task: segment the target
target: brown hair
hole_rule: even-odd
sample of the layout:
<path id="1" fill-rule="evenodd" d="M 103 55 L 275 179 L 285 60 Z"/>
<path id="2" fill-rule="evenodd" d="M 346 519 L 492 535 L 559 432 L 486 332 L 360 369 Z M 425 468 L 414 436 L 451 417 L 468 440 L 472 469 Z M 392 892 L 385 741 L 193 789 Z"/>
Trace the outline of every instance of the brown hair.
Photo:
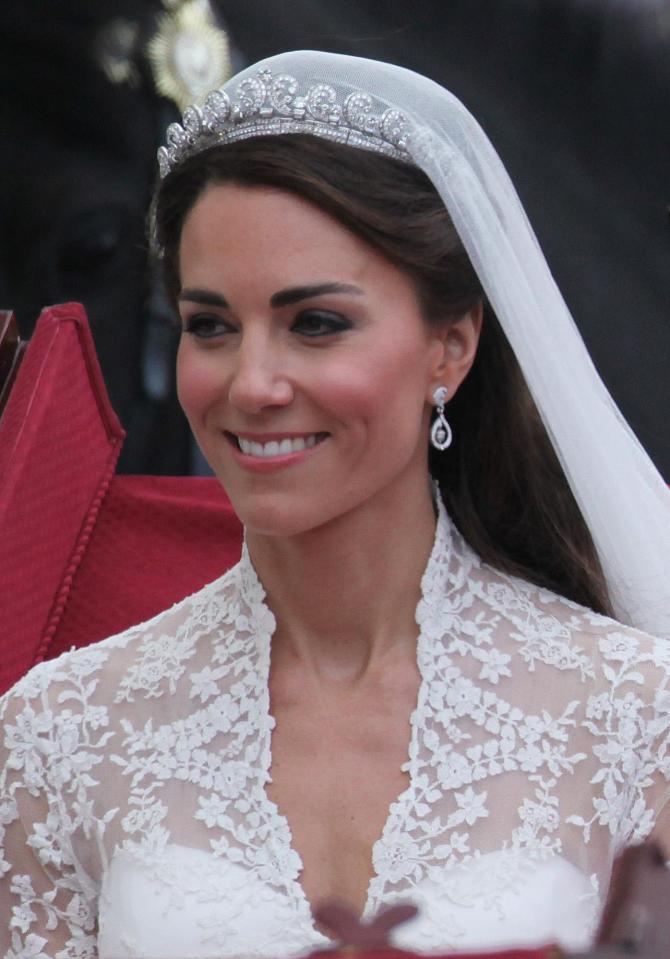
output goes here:
<path id="1" fill-rule="evenodd" d="M 430 449 L 429 470 L 438 483 L 450 515 L 470 545 L 491 565 L 529 580 L 600 612 L 611 613 L 605 581 L 592 539 L 571 492 L 512 351 L 483 294 L 481 285 L 439 195 L 426 175 L 413 166 L 380 155 L 310 136 L 287 135 L 256 138 L 207 150 L 178 165 L 161 184 L 153 206 L 153 233 L 155 248 L 162 261 L 167 291 L 174 304 L 179 290 L 179 244 L 184 219 L 207 185 L 232 181 L 244 185 L 265 185 L 288 191 L 316 204 L 413 278 L 426 322 L 439 323 L 455 319 L 484 301 L 484 321 L 477 356 L 471 370 L 447 408 L 455 439 L 447 454 Z"/>

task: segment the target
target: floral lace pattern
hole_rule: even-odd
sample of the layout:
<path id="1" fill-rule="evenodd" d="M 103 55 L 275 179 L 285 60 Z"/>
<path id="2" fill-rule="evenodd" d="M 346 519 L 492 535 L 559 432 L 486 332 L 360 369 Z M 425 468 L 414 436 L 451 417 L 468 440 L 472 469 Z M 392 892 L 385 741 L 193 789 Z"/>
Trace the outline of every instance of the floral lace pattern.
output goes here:
<path id="1" fill-rule="evenodd" d="M 281 941 L 287 956 L 327 943 L 315 927 L 300 883 L 301 861 L 291 844 L 290 826 L 267 796 L 273 727 L 268 688 L 273 617 L 245 550 L 239 564 L 222 578 L 141 627 L 35 668 L 0 702 L 0 943 L 10 959 L 172 955 L 156 944 L 174 916 L 182 918 L 169 936 L 190 935 L 174 955 L 271 957 Z M 517 908 L 546 877 L 573 890 L 575 874 L 584 881 L 571 905 L 582 940 L 586 941 L 617 849 L 650 833 L 668 794 L 670 710 L 669 646 L 482 564 L 441 511 L 417 611 L 420 687 L 405 770 L 410 784 L 391 806 L 382 835 L 374 845 L 366 915 L 395 900 L 411 898 L 422 907 L 422 920 L 408 926 L 401 944 L 418 948 L 458 948 L 480 943 L 476 935 L 490 918 L 490 944 L 553 934 L 553 925 L 522 928 L 530 910 Z M 131 887 L 148 908 L 134 927 L 123 897 Z"/>

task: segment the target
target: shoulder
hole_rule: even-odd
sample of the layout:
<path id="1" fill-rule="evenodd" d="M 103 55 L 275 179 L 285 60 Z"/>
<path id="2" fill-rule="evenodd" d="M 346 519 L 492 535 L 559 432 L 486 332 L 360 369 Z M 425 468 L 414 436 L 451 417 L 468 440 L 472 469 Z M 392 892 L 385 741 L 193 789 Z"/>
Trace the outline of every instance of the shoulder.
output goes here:
<path id="1" fill-rule="evenodd" d="M 85 696 L 89 700 L 98 699 L 101 689 L 103 699 L 132 698 L 133 691 L 157 695 L 165 687 L 182 675 L 186 663 L 196 652 L 199 643 L 216 628 L 237 620 L 240 614 L 241 594 L 240 580 L 243 574 L 237 565 L 218 579 L 148 620 L 90 646 L 73 649 L 34 667 L 0 699 L 0 721 L 25 712 L 26 707 L 32 713 L 31 703 L 39 704 L 42 711 L 47 707 L 49 712 L 60 707 L 70 709 Z"/>
<path id="2" fill-rule="evenodd" d="M 501 633 L 505 634 L 527 662 L 537 659 L 556 666 L 566 668 L 579 662 L 601 672 L 610 679 L 624 667 L 643 666 L 647 672 L 657 672 L 657 678 L 670 672 L 670 639 L 652 636 L 639 629 L 622 623 L 518 577 L 506 574 L 482 564 L 476 592 L 481 605 L 495 615 Z"/>
<path id="3" fill-rule="evenodd" d="M 465 663 L 471 650 L 480 665 L 478 678 L 486 680 L 488 699 L 506 716 L 518 715 L 522 726 L 526 768 L 559 743 L 565 754 L 555 765 L 554 774 L 569 757 L 580 772 L 568 804 L 573 811 L 568 821 L 583 828 L 585 841 L 597 825 L 607 826 L 617 846 L 647 837 L 668 800 L 670 777 L 670 640 L 654 636 L 600 614 L 538 586 L 480 563 L 473 566 L 468 576 L 470 634 L 457 650 Z"/>
<path id="4" fill-rule="evenodd" d="M 246 572 L 236 566 L 223 577 L 146 622 L 96 644 L 71 651 L 35 667 L 0 699 L 0 826 L 5 801 L 14 808 L 16 800 L 41 807 L 34 815 L 45 815 L 41 805 L 70 789 L 75 778 L 93 788 L 101 770 L 110 775 L 110 758 L 123 748 L 126 739 L 156 730 L 185 723 L 201 713 L 204 724 L 213 721 L 206 709 L 223 712 L 237 684 L 247 689 L 261 650 L 270 648 L 257 629 L 267 621 L 263 605 L 253 587 L 243 582 Z"/>

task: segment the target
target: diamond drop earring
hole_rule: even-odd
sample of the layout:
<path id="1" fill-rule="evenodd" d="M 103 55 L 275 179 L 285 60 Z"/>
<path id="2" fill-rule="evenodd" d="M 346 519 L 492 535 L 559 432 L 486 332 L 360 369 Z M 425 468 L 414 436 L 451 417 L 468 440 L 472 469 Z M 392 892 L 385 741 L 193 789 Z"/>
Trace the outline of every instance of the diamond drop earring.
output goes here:
<path id="1" fill-rule="evenodd" d="M 449 390 L 444 386 L 440 386 L 433 392 L 433 400 L 435 404 L 437 412 L 437 416 L 432 425 L 430 434 L 432 446 L 441 451 L 445 450 L 451 445 L 453 436 L 451 428 L 444 414 L 445 402 Z"/>

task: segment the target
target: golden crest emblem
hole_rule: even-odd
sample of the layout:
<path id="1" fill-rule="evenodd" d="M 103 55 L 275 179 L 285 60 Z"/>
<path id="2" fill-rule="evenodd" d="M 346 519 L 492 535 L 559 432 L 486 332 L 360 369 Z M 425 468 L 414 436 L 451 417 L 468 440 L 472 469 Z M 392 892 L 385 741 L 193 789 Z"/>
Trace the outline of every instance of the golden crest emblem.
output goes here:
<path id="1" fill-rule="evenodd" d="M 156 88 L 159 93 L 175 102 L 180 110 L 193 103 L 201 103 L 211 90 L 222 85 L 231 75 L 229 44 L 226 32 L 217 26 L 208 0 L 187 0 L 178 4 L 171 0 L 164 0 L 164 6 L 171 8 L 160 17 L 157 32 L 147 46 L 147 56 L 150 62 Z"/>

